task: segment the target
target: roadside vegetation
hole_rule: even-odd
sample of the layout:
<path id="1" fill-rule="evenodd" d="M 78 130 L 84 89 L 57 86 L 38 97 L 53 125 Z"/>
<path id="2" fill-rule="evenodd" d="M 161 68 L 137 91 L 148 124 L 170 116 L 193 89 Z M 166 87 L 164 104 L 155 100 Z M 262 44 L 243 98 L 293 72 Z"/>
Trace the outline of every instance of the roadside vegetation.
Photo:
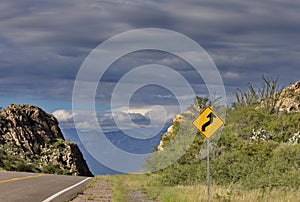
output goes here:
<path id="1" fill-rule="evenodd" d="M 217 141 L 212 140 L 211 151 L 210 155 L 211 161 L 211 178 L 215 193 L 213 197 L 221 201 L 238 201 L 243 199 L 239 198 L 244 195 L 248 197 L 249 201 L 296 201 L 299 199 L 300 177 L 300 113 L 292 111 L 279 111 L 282 97 L 281 90 L 278 86 L 278 79 L 270 79 L 263 76 L 261 88 L 256 89 L 250 84 L 248 84 L 248 90 L 244 91 L 240 90 L 236 90 L 236 102 L 230 107 L 226 109 L 226 122 L 219 140 Z M 195 194 L 194 190 L 202 189 L 201 194 L 203 194 L 206 181 L 206 154 L 198 154 L 205 140 L 201 135 L 197 135 L 191 147 L 187 151 L 177 162 L 166 168 L 157 172 L 151 177 L 153 182 L 163 187 L 158 190 L 166 190 L 157 195 L 161 198 L 170 191 L 172 195 L 183 195 L 186 191 L 189 196 L 181 201 L 193 201 L 194 199 L 187 198 Z M 209 99 L 197 97 L 194 104 L 189 111 L 191 113 L 183 114 L 182 120 L 174 124 L 172 136 L 162 137 L 164 142 L 163 147 L 170 145 L 176 136 L 187 136 L 197 132 L 193 127 L 191 122 L 203 108 L 210 104 Z M 151 169 L 161 163 L 154 154 L 147 162 L 146 167 Z M 183 135 L 179 127 L 186 128 Z M 299 98 L 300 95 L 284 95 L 287 96 L 295 96 Z M 291 199 L 287 197 L 296 196 Z M 220 193 L 215 191 L 220 189 Z"/>
<path id="2" fill-rule="evenodd" d="M 196 183 L 192 185 L 165 185 L 156 180 L 157 179 L 155 174 L 131 174 L 127 175 L 102 176 L 97 178 L 97 180 L 106 179 L 112 184 L 112 201 L 117 202 L 140 201 L 130 198 L 130 193 L 134 191 L 139 191 L 143 193 L 144 201 L 163 202 L 202 202 L 208 201 L 206 184 Z M 265 201 L 274 202 L 290 201 L 293 202 L 299 201 L 300 195 L 299 191 L 292 189 L 275 188 L 271 190 L 258 189 L 246 190 L 240 189 L 233 186 L 222 186 L 214 184 L 211 187 L 210 202 L 238 202 L 242 201 L 249 202 L 267 202 Z"/>

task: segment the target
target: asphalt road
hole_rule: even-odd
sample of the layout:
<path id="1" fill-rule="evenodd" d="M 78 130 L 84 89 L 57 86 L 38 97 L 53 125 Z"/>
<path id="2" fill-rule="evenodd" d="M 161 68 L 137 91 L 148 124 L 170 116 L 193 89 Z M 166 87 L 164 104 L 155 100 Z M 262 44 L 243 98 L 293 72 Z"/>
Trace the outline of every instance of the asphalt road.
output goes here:
<path id="1" fill-rule="evenodd" d="M 76 193 L 82 190 L 90 178 L 73 176 L 64 176 L 56 175 L 40 174 L 20 172 L 0 172 L 0 202 L 36 202 L 59 201 L 64 201 L 68 200 L 72 197 L 76 196 Z"/>

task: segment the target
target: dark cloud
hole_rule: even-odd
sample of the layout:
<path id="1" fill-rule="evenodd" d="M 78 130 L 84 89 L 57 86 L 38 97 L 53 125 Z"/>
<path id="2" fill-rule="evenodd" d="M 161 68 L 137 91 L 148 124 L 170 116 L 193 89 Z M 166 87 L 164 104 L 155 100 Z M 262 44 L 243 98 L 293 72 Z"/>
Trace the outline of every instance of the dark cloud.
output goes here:
<path id="1" fill-rule="evenodd" d="M 212 57 L 220 71 L 227 89 L 233 89 L 244 85 L 248 81 L 257 83 L 262 74 L 274 76 L 280 75 L 281 83 L 286 84 L 292 81 L 299 80 L 300 32 L 300 3 L 292 0 L 244 1 L 234 0 L 220 1 L 212 0 L 200 1 L 194 0 L 182 1 L 178 0 L 170 1 L 114 0 L 110 1 L 84 0 L 69 1 L 65 0 L 38 1 L 34 0 L 20 0 L 18 1 L 1 1 L 0 8 L 0 91 L 13 95 L 37 95 L 59 99 L 70 100 L 73 83 L 81 64 L 92 49 L 108 38 L 122 32 L 137 28 L 154 27 L 170 29 L 187 35 L 204 47 Z M 139 56 L 121 60 L 115 67 L 119 70 L 114 73 L 113 68 L 106 78 L 104 85 L 112 87 L 122 74 L 128 70 L 127 66 L 140 64 L 146 62 L 158 61 L 163 64 L 171 65 L 196 86 L 203 84 L 201 78 L 195 76 L 189 67 L 176 58 L 159 54 L 147 56 L 140 52 Z M 103 90 L 107 93 L 111 92 L 110 88 Z M 207 89 L 202 89 L 198 92 L 204 93 Z M 152 98 L 145 96 L 146 101 Z M 98 97 L 105 97 L 106 93 Z"/>

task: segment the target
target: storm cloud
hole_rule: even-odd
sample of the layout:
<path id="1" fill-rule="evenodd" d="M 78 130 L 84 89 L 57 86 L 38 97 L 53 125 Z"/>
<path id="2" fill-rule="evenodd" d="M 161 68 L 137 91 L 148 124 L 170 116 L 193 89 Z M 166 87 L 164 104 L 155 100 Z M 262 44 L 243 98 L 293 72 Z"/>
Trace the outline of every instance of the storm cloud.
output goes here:
<path id="1" fill-rule="evenodd" d="M 300 2 L 289 0 L 246 1 L 234 0 L 219 1 L 215 0 L 160 1 L 152 0 L 148 1 L 136 0 L 131 1 L 121 0 L 76 0 L 72 1 L 62 0 L 40 1 L 30 0 L 7 1 L 1 0 L 0 8 L 0 96 L 22 96 L 27 95 L 38 96 L 45 99 L 53 99 L 71 101 L 73 84 L 77 73 L 82 63 L 89 53 L 103 41 L 117 34 L 134 29 L 151 27 L 169 29 L 185 34 L 201 45 L 210 55 L 216 64 L 220 72 L 229 95 L 235 89 L 244 85 L 248 82 L 258 83 L 262 74 L 274 76 L 280 75 L 280 82 L 286 85 L 299 79 L 300 51 Z M 197 85 L 203 85 L 203 81 L 188 73 L 189 67 L 176 58 L 165 55 L 153 54 L 149 56 L 128 57 L 122 60 L 115 66 L 121 76 L 126 70 L 125 65 L 129 66 L 138 60 L 143 60 L 139 63 L 150 63 L 158 60 L 162 64 L 170 64 Z M 112 71 L 103 85 L 113 87 L 119 77 Z M 149 101 L 149 96 L 139 96 L 144 99 Z M 99 99 L 106 97 L 105 92 Z M 203 89 L 200 93 L 206 93 Z M 175 103 L 171 100 L 170 105 Z M 110 87 L 106 91 L 110 92 Z"/>

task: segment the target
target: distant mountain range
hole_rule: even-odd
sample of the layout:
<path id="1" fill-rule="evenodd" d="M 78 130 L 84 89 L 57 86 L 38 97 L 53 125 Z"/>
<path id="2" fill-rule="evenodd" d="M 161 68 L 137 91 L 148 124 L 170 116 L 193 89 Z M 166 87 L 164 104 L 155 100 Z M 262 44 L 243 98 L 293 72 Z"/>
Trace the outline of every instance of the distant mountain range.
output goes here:
<path id="1" fill-rule="evenodd" d="M 156 147 L 159 143 L 161 139 L 161 134 L 163 134 L 172 123 L 169 121 L 159 134 L 151 138 L 147 139 L 138 139 L 130 137 L 123 132 L 126 132 L 121 130 L 105 132 L 105 136 L 109 139 L 110 142 L 120 149 L 127 152 L 135 154 L 144 154 L 151 153 Z M 77 133 L 76 129 L 72 128 L 73 129 L 63 129 L 63 133 L 66 140 L 74 142 L 78 145 L 83 154 L 83 155 L 87 162 L 89 167 L 94 175 L 114 174 L 119 173 L 113 170 L 106 167 L 96 160 L 86 149 L 82 143 Z M 130 134 L 130 129 L 125 133 Z"/>

